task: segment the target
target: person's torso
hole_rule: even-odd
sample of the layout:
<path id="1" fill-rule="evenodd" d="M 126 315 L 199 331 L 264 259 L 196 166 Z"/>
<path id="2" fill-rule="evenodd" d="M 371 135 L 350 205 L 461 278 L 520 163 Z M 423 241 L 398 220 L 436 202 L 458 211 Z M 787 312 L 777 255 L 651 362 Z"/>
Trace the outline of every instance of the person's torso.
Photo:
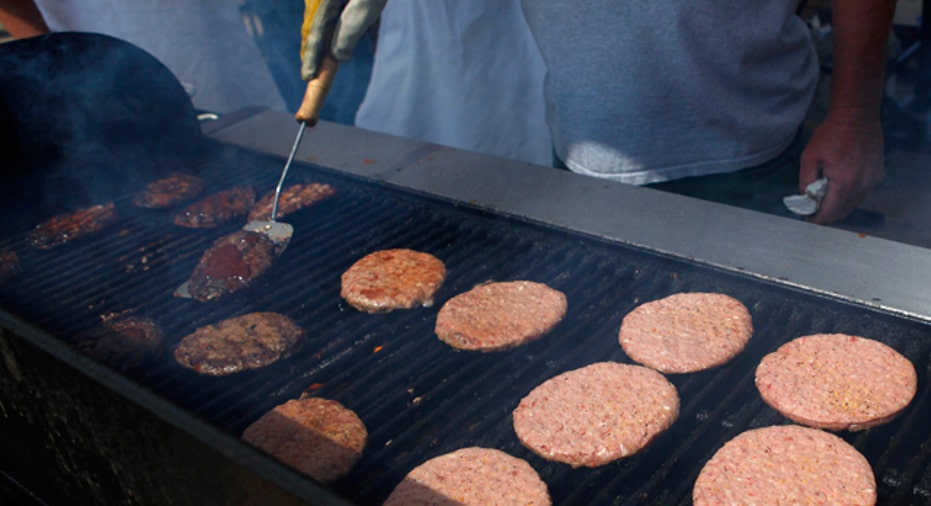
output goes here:
<path id="1" fill-rule="evenodd" d="M 535 42 L 523 18 L 518 0 L 492 0 L 463 2 L 459 0 L 390 0 L 382 15 L 373 73 L 366 96 L 356 116 L 356 126 L 435 143 L 545 165 L 551 162 L 551 144 L 544 116 L 543 87 L 545 68 Z"/>
<path id="2" fill-rule="evenodd" d="M 147 51 L 168 67 L 189 92 L 196 108 L 219 113 L 231 112 L 250 106 L 263 106 L 280 110 L 285 110 L 284 100 L 259 50 L 247 32 L 235 0 L 204 0 L 193 2 L 178 0 L 86 0 L 67 2 L 56 0 L 35 0 L 51 31 L 75 31 L 103 33 L 125 40 Z"/>
<path id="3" fill-rule="evenodd" d="M 781 0 L 701 1 L 667 0 L 633 1 L 594 0 L 582 3 L 558 0 L 522 0 L 523 10 L 549 70 L 546 83 L 547 115 L 557 153 L 575 171 L 639 184 L 743 168 L 772 158 L 788 145 L 805 115 L 817 80 L 818 67 L 806 25 L 794 14 L 795 2 Z"/>

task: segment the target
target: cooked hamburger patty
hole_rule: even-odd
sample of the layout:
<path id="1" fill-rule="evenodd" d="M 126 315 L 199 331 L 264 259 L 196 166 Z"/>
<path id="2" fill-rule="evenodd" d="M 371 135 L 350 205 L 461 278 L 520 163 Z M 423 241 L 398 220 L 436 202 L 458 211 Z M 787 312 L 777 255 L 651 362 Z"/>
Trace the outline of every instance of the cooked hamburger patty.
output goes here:
<path id="1" fill-rule="evenodd" d="M 55 216 L 38 225 L 27 237 L 27 243 L 38 249 L 46 250 L 72 241 L 90 236 L 99 232 L 118 221 L 119 216 L 114 204 L 108 203 L 101 205 L 97 205 L 72 212 Z"/>
<path id="2" fill-rule="evenodd" d="M 181 173 L 174 173 L 166 178 L 147 184 L 145 188 L 134 196 L 133 203 L 138 207 L 156 209 L 168 208 L 194 198 L 203 192 L 205 185 L 203 179 L 189 174 Z"/>
<path id="3" fill-rule="evenodd" d="M 203 302 L 217 299 L 235 292 L 248 286 L 271 266 L 273 261 L 277 256 L 274 242 L 262 233 L 240 230 L 220 238 L 204 253 L 188 281 L 190 295 L 196 300 Z"/>
<path id="4" fill-rule="evenodd" d="M 693 502 L 696 506 L 730 504 L 815 504 L 838 505 L 873 505 L 876 501 L 876 483 L 869 462 L 853 447 L 837 436 L 817 429 L 790 425 L 768 427 L 746 431 L 725 444 L 709 461 L 700 472 L 693 489 Z"/>
<path id="5" fill-rule="evenodd" d="M 280 197 L 277 219 L 314 204 L 333 195 L 335 191 L 330 185 L 319 183 L 312 183 L 308 184 L 296 184 L 282 189 Z M 270 221 L 273 208 L 275 192 L 271 191 L 263 196 L 253 207 L 248 216 L 248 221 Z"/>
<path id="6" fill-rule="evenodd" d="M 164 342 L 164 334 L 157 322 L 150 318 L 139 316 L 129 316 L 104 321 L 97 327 L 78 337 L 77 344 L 78 348 L 89 355 L 117 369 L 122 369 L 134 367 L 140 364 L 148 357 L 158 352 Z"/>
<path id="7" fill-rule="evenodd" d="M 435 331 L 439 339 L 455 348 L 466 350 L 495 351 L 513 348 L 548 333 L 562 320 L 567 308 L 567 300 L 564 294 L 543 284 L 529 281 L 491 282 L 478 286 L 447 301 L 438 312 Z"/>
<path id="8" fill-rule="evenodd" d="M 256 196 L 254 190 L 249 187 L 235 187 L 206 197 L 192 204 L 175 216 L 174 221 L 176 225 L 191 228 L 211 228 L 230 221 L 246 216 L 254 204 Z"/>
<path id="9" fill-rule="evenodd" d="M 674 422 L 679 412 L 679 399 L 676 389 L 661 373 L 645 367 L 611 362 L 600 362 L 558 375 L 539 385 L 523 398 L 512 414 L 515 433 L 524 445 L 545 459 L 566 463 L 574 467 L 596 467 L 638 452 Z"/>
<path id="10" fill-rule="evenodd" d="M 199 328 L 182 339 L 177 346 L 174 354 L 177 361 L 182 365 L 199 373 L 216 376 L 231 374 L 245 370 L 263 367 L 290 355 L 297 347 L 304 335 L 304 330 L 286 316 L 271 312 L 254 312 Z"/>
<path id="11" fill-rule="evenodd" d="M 755 382 L 764 401 L 789 419 L 801 424 L 831 430 L 861 430 L 887 422 L 903 410 L 914 397 L 917 387 L 917 376 L 913 364 L 898 352 L 886 345 L 874 340 L 843 334 L 817 334 L 794 339 L 764 357 L 756 370 Z"/>
<path id="12" fill-rule="evenodd" d="M 550 505 L 551 501 L 546 485 L 532 467 L 525 461 L 499 450 L 475 447 L 469 447 L 431 459 L 416 467 L 394 489 L 385 502 L 384 506 L 431 505 L 469 505 L 482 506 L 494 504 L 511 505 Z"/>
<path id="13" fill-rule="evenodd" d="M 741 302 L 727 295 L 716 293 L 679 293 L 638 306 L 624 318 L 619 331 L 619 341 L 623 349 L 633 360 L 665 373 L 688 373 L 711 368 L 727 362 L 743 350 L 753 331 L 751 315 Z"/>
<path id="14" fill-rule="evenodd" d="M 443 262 L 430 254 L 407 249 L 389 249 L 375 252 L 365 256 L 350 267 L 341 277 L 341 296 L 351 305 L 361 311 L 372 313 L 380 313 L 419 306 L 432 307 L 434 295 L 445 279 L 446 271 Z"/>
<path id="15" fill-rule="evenodd" d="M 331 482 L 347 474 L 362 455 L 367 439 L 367 429 L 356 413 L 336 401 L 313 397 L 304 397 L 296 400 L 290 400 L 269 411 L 245 429 L 241 438 L 299 471 L 323 483 Z"/>

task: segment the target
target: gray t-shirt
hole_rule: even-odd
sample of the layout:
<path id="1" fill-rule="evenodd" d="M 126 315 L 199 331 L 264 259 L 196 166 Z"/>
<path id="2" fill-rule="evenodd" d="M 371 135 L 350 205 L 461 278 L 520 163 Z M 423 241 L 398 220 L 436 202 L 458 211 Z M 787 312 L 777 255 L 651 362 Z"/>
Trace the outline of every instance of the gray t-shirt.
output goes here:
<path id="1" fill-rule="evenodd" d="M 763 163 L 781 153 L 791 142 L 807 111 L 817 82 L 818 64 L 809 32 L 803 21 L 795 15 L 796 0 L 591 0 L 583 2 L 564 0 L 521 0 L 524 14 L 539 46 L 548 70 L 545 85 L 547 116 L 556 154 L 575 172 L 636 184 L 644 184 L 692 176 L 733 171 Z"/>

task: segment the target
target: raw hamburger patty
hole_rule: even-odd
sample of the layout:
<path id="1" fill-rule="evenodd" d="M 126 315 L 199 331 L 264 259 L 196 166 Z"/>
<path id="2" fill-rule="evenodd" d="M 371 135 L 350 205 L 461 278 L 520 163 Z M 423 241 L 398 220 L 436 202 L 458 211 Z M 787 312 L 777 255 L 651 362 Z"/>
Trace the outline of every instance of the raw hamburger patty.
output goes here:
<path id="1" fill-rule="evenodd" d="M 277 256 L 274 242 L 262 233 L 240 230 L 227 236 L 219 238 L 202 256 L 188 281 L 188 291 L 194 299 L 203 302 L 218 299 L 247 287 L 270 267 Z"/>
<path id="2" fill-rule="evenodd" d="M 561 374 L 542 383 L 523 398 L 513 413 L 514 430 L 523 444 L 543 458 L 568 464 L 574 467 L 596 467 L 638 452 L 658 435 L 672 425 L 679 413 L 679 399 L 676 389 L 662 374 L 646 367 L 610 362 L 601 362 Z"/>
<path id="3" fill-rule="evenodd" d="M 546 485 L 528 463 L 499 450 L 475 447 L 469 447 L 431 459 L 413 469 L 385 500 L 384 506 L 429 505 L 448 506 L 465 504 L 479 506 L 495 504 L 510 505 L 550 505 L 551 501 Z"/>
<path id="4" fill-rule="evenodd" d="M 488 283 L 478 286 L 447 301 L 440 309 L 436 321 L 435 332 L 440 339 L 454 348 L 466 350 L 495 351 L 509 349 L 538 338 L 551 330 L 562 320 L 567 308 L 567 301 L 564 294 L 541 283 L 526 281 Z"/>
<path id="5" fill-rule="evenodd" d="M 446 270 L 443 262 L 430 254 L 406 249 L 391 249 L 374 252 L 364 257 L 351 266 L 341 277 L 342 286 L 341 295 L 349 304 L 361 311 L 372 313 L 380 313 L 419 306 L 430 307 L 433 303 L 433 296 L 446 278 Z"/>
<path id="6" fill-rule="evenodd" d="M 319 183 L 311 183 L 309 184 L 298 184 L 283 188 L 279 200 L 279 206 L 277 219 L 314 204 L 333 195 L 335 191 L 330 185 Z M 248 221 L 269 221 L 273 210 L 275 192 L 271 191 L 262 197 L 251 210 L 248 216 Z"/>
<path id="7" fill-rule="evenodd" d="M 741 302 L 727 295 L 716 293 L 681 293 L 640 305 L 624 318 L 619 331 L 619 341 L 623 349 L 633 360 L 665 373 L 688 373 L 711 368 L 725 363 L 743 350 L 753 331 L 751 315 Z"/>
<path id="8" fill-rule="evenodd" d="M 304 330 L 286 316 L 271 312 L 254 312 L 199 328 L 182 339 L 177 346 L 174 354 L 177 361 L 183 366 L 203 374 L 219 376 L 262 367 L 272 363 L 291 354 L 304 335 Z"/>
<path id="9" fill-rule="evenodd" d="M 756 370 L 755 382 L 764 401 L 789 419 L 801 424 L 831 430 L 860 430 L 888 422 L 908 405 L 916 393 L 917 377 L 913 364 L 906 358 L 888 346 L 875 340 L 841 334 L 819 334 L 794 339 L 764 357 Z"/>
<path id="10" fill-rule="evenodd" d="M 254 204 L 256 196 L 254 190 L 249 187 L 235 187 L 206 197 L 192 204 L 175 216 L 174 221 L 176 225 L 191 228 L 212 228 L 224 223 L 246 216 Z"/>
<path id="11" fill-rule="evenodd" d="M 43 250 L 47 250 L 60 245 L 98 233 L 118 221 L 118 213 L 113 203 L 109 203 L 81 209 L 70 213 L 55 216 L 38 225 L 27 237 L 27 243 L 33 247 Z"/>
<path id="12" fill-rule="evenodd" d="M 871 505 L 876 503 L 876 484 L 870 464 L 856 449 L 837 436 L 817 429 L 790 425 L 767 427 L 744 432 L 725 444 L 709 461 L 700 472 L 693 489 L 693 502 L 696 506 L 730 504 L 815 504 L 838 505 Z"/>
<path id="13" fill-rule="evenodd" d="M 367 439 L 367 430 L 363 423 L 354 412 L 336 401 L 313 397 L 306 397 L 289 401 L 275 407 L 245 429 L 242 436 L 243 440 L 257 447 L 281 461 L 323 483 L 331 482 L 347 474 L 362 455 Z"/>
<path id="14" fill-rule="evenodd" d="M 149 183 L 145 188 L 134 196 L 133 203 L 138 207 L 156 209 L 168 208 L 197 196 L 204 190 L 204 180 L 193 175 L 182 173 L 174 173 L 163 179 Z"/>

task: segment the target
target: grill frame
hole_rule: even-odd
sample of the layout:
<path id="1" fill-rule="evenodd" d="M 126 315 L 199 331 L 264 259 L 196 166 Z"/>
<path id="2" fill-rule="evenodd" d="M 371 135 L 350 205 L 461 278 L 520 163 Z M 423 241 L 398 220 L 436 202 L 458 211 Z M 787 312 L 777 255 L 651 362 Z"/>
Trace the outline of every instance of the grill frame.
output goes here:
<path id="1" fill-rule="evenodd" d="M 359 187 L 358 193 L 371 199 L 382 198 L 416 203 L 411 210 L 394 216 L 383 216 L 385 226 L 370 230 L 346 243 L 325 233 L 327 219 L 316 222 L 306 216 L 285 219 L 296 226 L 294 241 L 288 251 L 303 251 L 312 238 L 323 238 L 323 243 L 313 247 L 327 252 L 333 261 L 345 267 L 375 246 L 379 249 L 389 247 L 417 247 L 426 237 L 418 230 L 405 226 L 424 219 L 420 204 L 431 212 L 452 216 L 465 216 L 467 221 L 479 221 L 483 227 L 461 229 L 449 226 L 458 233 L 437 251 L 450 268 L 450 278 L 437 297 L 437 308 L 373 316 L 354 313 L 347 307 L 337 312 L 311 308 L 322 316 L 317 326 L 332 326 L 326 335 L 331 335 L 346 327 L 355 327 L 353 337 L 321 348 L 321 358 L 310 360 L 310 368 L 305 353 L 260 371 L 245 373 L 226 379 L 207 379 L 191 373 L 176 381 L 173 370 L 165 379 L 149 370 L 144 374 L 132 370 L 120 375 L 102 367 L 64 345 L 61 338 L 52 337 L 60 327 L 88 330 L 94 325 L 96 314 L 124 307 L 145 308 L 145 312 L 173 315 L 179 308 L 200 304 L 192 301 L 165 300 L 142 293 L 134 299 L 108 300 L 117 298 L 102 289 L 125 293 L 135 286 L 131 283 L 113 281 L 107 286 L 96 281 L 110 276 L 97 275 L 89 287 L 79 288 L 76 293 L 58 302 L 63 305 L 95 299 L 95 307 L 74 312 L 74 321 L 59 321 L 55 318 L 37 318 L 27 323 L 5 311 L 0 314 L 0 322 L 10 333 L 60 360 L 66 368 L 73 368 L 124 397 L 167 422 L 169 427 L 193 436 L 195 440 L 234 464 L 257 474 L 285 492 L 283 501 L 292 495 L 308 501 L 330 498 L 327 492 L 239 442 L 235 436 L 249 421 L 276 404 L 298 395 L 310 385 L 323 384 L 313 390 L 319 395 L 338 399 L 361 412 L 364 420 L 370 421 L 378 417 L 365 415 L 369 411 L 408 410 L 402 419 L 393 423 L 410 429 L 395 435 L 387 424 L 373 423 L 368 455 L 347 479 L 334 485 L 332 489 L 343 496 L 363 502 L 378 502 L 412 465 L 433 456 L 453 450 L 465 444 L 484 444 L 497 447 L 530 461 L 549 484 L 557 503 L 569 503 L 599 501 L 606 503 L 625 503 L 613 495 L 619 489 L 603 486 L 621 478 L 606 479 L 606 475 L 627 477 L 631 483 L 643 483 L 632 490 L 623 490 L 631 503 L 688 504 L 686 496 L 699 469 L 694 465 L 698 460 L 707 459 L 720 444 L 743 428 L 778 422 L 782 419 L 763 406 L 758 398 L 752 395 L 752 377 L 748 375 L 753 361 L 791 336 L 770 340 L 771 332 L 756 335 L 744 355 L 736 362 L 720 370 L 672 378 L 674 384 L 690 393 L 697 389 L 696 385 L 737 385 L 726 397 L 725 407 L 745 401 L 745 407 L 730 413 L 719 413 L 702 406 L 720 404 L 710 397 L 712 392 L 701 388 L 702 395 L 683 399 L 682 418 L 667 434 L 642 453 L 630 459 L 594 470 L 570 470 L 563 465 L 547 463 L 533 456 L 519 445 L 509 428 L 501 429 L 520 396 L 510 389 L 517 382 L 525 394 L 533 385 L 560 372 L 590 363 L 595 354 L 601 359 L 629 362 L 616 344 L 608 342 L 624 313 L 646 299 L 628 299 L 607 310 L 598 303 L 605 303 L 605 298 L 587 296 L 586 301 L 602 301 L 581 309 L 573 308 L 573 301 L 578 300 L 579 282 L 569 286 L 569 280 L 581 277 L 560 278 L 558 274 L 537 274 L 535 280 L 547 282 L 569 293 L 570 312 L 563 325 L 539 341 L 504 354 L 481 355 L 454 352 L 435 342 L 429 334 L 431 318 L 440 304 L 452 295 L 486 279 L 498 279 L 493 274 L 522 272 L 510 269 L 516 261 L 509 263 L 507 268 L 484 265 L 481 258 L 472 258 L 465 253 L 454 254 L 458 245 L 495 243 L 503 236 L 510 238 L 516 235 L 507 254 L 513 255 L 513 242 L 517 243 L 517 251 L 533 258 L 533 265 L 566 254 L 555 242 L 567 242 L 577 249 L 584 245 L 600 250 L 599 258 L 614 253 L 621 257 L 645 258 L 659 266 L 637 273 L 621 270 L 614 282 L 629 281 L 626 290 L 643 296 L 667 294 L 689 289 L 718 289 L 728 292 L 736 285 L 779 309 L 765 314 L 766 321 L 792 317 L 807 305 L 828 309 L 823 315 L 811 316 L 802 326 L 813 331 L 843 331 L 870 330 L 865 335 L 884 329 L 909 330 L 892 343 L 919 365 L 919 396 L 901 420 L 863 434 L 848 435 L 848 440 L 874 453 L 873 459 L 896 463 L 894 458 L 884 456 L 900 450 L 880 446 L 875 442 L 900 439 L 898 432 L 903 422 L 912 425 L 928 410 L 927 373 L 928 342 L 922 338 L 927 332 L 926 321 L 870 305 L 795 287 L 788 283 L 687 258 L 582 233 L 558 228 L 465 203 L 335 172 L 330 169 L 299 164 L 295 168 L 293 181 L 311 176 L 314 181 L 331 180 L 345 186 Z M 155 291 L 163 294 L 172 290 L 185 276 L 177 273 L 189 273 L 207 241 L 204 237 L 194 243 L 184 242 L 191 232 L 178 232 L 177 247 L 167 245 L 128 247 L 111 253 L 105 269 L 117 265 L 141 266 L 143 257 L 152 256 L 146 263 L 149 269 L 157 269 L 164 257 L 172 256 L 174 274 L 158 276 Z M 384 396 L 378 387 L 379 378 L 357 373 L 371 362 L 400 361 L 415 349 L 423 361 L 439 360 L 447 362 L 447 369 L 415 378 L 409 375 L 400 395 Z M 439 428 L 431 427 L 417 414 L 451 409 L 453 403 L 445 393 L 459 388 L 468 374 L 501 368 L 504 362 L 520 381 L 502 381 L 497 377 L 480 376 L 480 380 L 468 380 L 468 394 L 478 399 L 466 406 L 463 424 Z M 265 310 L 275 304 L 275 294 L 264 295 L 268 284 L 283 273 L 269 272 L 268 276 L 247 294 L 237 297 L 236 304 L 223 310 L 194 306 L 193 315 L 183 326 L 190 329 L 216 320 L 220 312 L 236 313 L 233 307 L 242 308 L 244 300 Z M 928 455 L 923 453 L 900 474 L 889 465 L 891 474 L 877 476 L 881 488 L 886 487 L 880 502 L 914 500 L 901 484 L 910 484 L 920 492 L 927 489 L 919 486 L 918 480 L 928 465 Z M 610 317 L 597 325 L 598 344 L 593 353 L 590 347 L 583 351 L 560 349 L 559 342 L 566 339 L 566 322 L 582 320 L 609 312 Z M 255 399 L 247 397 L 240 401 L 251 406 L 247 409 L 235 405 L 220 410 L 223 416 L 211 415 L 210 411 L 216 404 L 228 400 L 221 395 L 230 387 L 237 391 L 261 384 L 263 377 L 277 374 L 288 375 L 289 380 Z M 312 279 L 299 293 L 317 289 L 329 293 L 330 300 L 338 299 L 338 276 L 342 268 L 330 268 L 328 276 Z M 280 166 L 280 160 L 259 156 L 263 171 L 256 170 L 261 183 L 266 184 L 276 177 L 273 168 Z M 164 212 L 155 222 L 150 213 L 137 224 L 141 230 L 152 230 L 164 233 L 169 214 Z M 397 339 L 384 337 L 406 325 L 415 327 L 417 331 L 407 331 L 411 335 L 416 334 L 411 343 L 397 344 Z M 322 204 L 318 214 L 343 213 L 336 200 Z M 863 314 L 858 321 L 861 327 L 837 324 L 851 313 Z M 189 380 L 194 386 L 190 399 L 177 393 Z M 685 477 L 667 488 L 660 487 L 662 477 Z M 789 294 L 801 301 L 791 304 L 775 304 L 772 299 L 789 299 Z M 370 224 L 368 210 L 358 210 L 356 219 Z M 468 437 L 456 436 L 457 427 L 471 426 Z M 600 261 L 591 277 L 595 278 L 606 269 L 605 261 Z M 549 357 L 542 371 L 533 369 L 540 357 Z M 208 409 L 196 407 L 201 398 L 221 396 L 205 403 Z M 174 342 L 184 335 L 179 326 L 171 332 Z M 759 307 L 749 304 L 756 320 L 760 313 Z M 608 293 L 612 285 L 598 287 L 599 293 Z M 684 441 L 688 444 L 669 446 L 670 440 Z M 82 245 L 75 245 L 69 250 L 81 254 Z M 489 420 L 475 419 L 480 414 L 492 414 Z M 221 229 L 208 234 L 217 237 L 228 230 Z M 34 264 L 37 259 L 26 256 L 23 263 Z M 401 459 L 406 465 L 383 465 Z M 56 270 L 65 267 L 51 267 L 50 276 L 56 276 Z M 332 373 L 328 379 L 318 375 L 321 371 Z M 378 403 L 378 409 L 358 407 Z M 584 344 L 591 344 L 594 337 L 583 338 Z M 712 431 L 712 425 L 720 425 L 724 430 Z M 377 346 L 384 346 L 383 351 L 372 353 Z M 125 227 L 108 233 L 121 234 Z M 17 347 L 11 355 L 24 353 Z M 272 269 L 284 269 L 283 262 Z M 565 265 L 567 258 L 556 258 Z M 705 437 L 710 430 L 716 437 Z M 350 230 L 358 230 L 362 226 L 357 224 Z M 38 299 L 26 304 L 41 304 Z M 334 199 L 347 198 L 343 193 Z M 645 476 L 644 469 L 654 470 Z M 5 386 L 12 388 L 4 377 Z M 883 450 L 876 456 L 877 449 Z"/>

